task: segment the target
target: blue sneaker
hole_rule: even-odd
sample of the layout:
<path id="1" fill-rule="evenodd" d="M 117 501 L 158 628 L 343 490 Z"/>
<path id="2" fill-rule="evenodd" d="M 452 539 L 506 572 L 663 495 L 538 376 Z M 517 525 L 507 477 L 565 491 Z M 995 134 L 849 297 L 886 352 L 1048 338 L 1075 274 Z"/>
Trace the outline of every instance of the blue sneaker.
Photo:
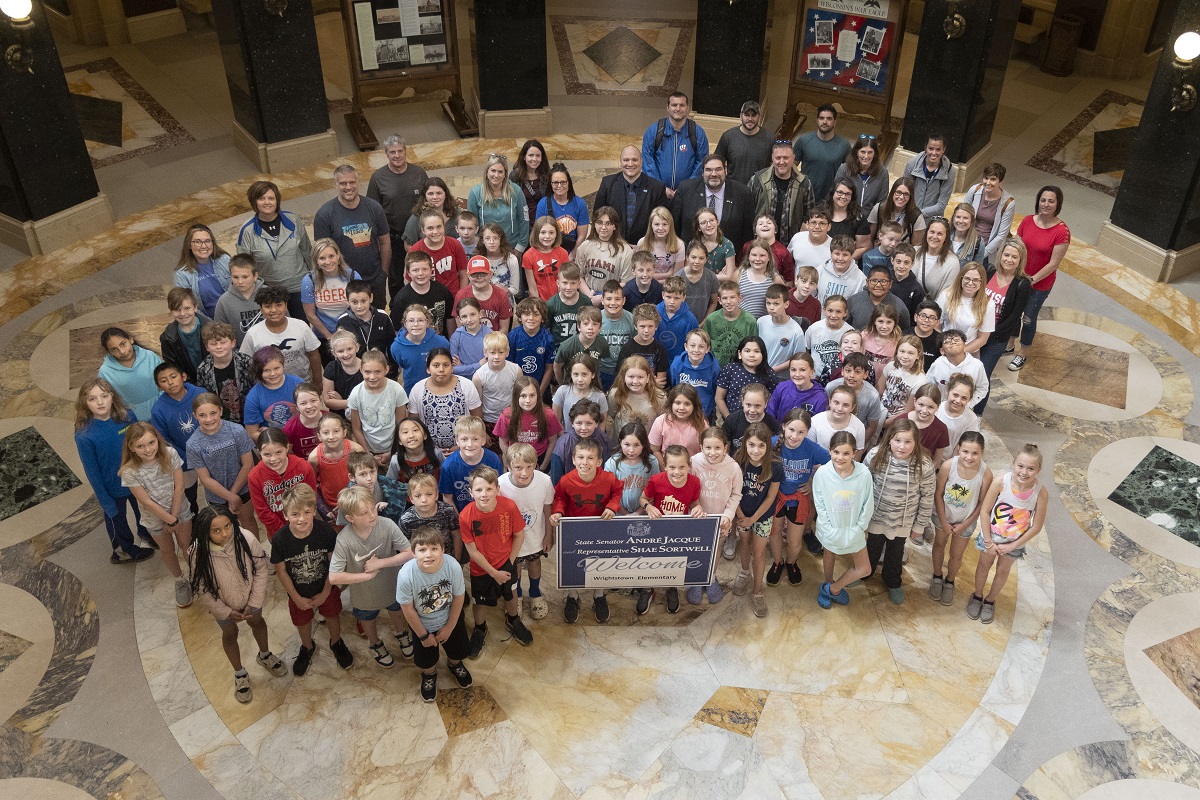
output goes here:
<path id="1" fill-rule="evenodd" d="M 817 599 L 818 605 L 824 609 L 830 609 L 832 604 L 832 596 L 829 591 L 830 585 L 829 583 L 823 583 L 820 587 Z"/>
<path id="2" fill-rule="evenodd" d="M 848 605 L 850 601 L 850 597 L 847 589 L 845 588 L 835 595 L 830 593 L 831 600 L 843 606 Z"/>

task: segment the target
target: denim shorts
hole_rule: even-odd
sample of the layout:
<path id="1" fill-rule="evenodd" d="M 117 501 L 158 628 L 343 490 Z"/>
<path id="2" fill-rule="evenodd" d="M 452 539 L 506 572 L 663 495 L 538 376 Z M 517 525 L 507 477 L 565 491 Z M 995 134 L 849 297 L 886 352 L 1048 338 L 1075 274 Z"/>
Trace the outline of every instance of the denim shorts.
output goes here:
<path id="1" fill-rule="evenodd" d="M 375 609 L 367 610 L 356 608 L 352 608 L 351 613 L 357 620 L 364 621 L 371 621 L 376 619 L 379 615 L 381 609 Z M 401 610 L 402 606 L 399 602 L 394 602 L 387 606 L 386 610 L 390 612 L 397 612 Z"/>

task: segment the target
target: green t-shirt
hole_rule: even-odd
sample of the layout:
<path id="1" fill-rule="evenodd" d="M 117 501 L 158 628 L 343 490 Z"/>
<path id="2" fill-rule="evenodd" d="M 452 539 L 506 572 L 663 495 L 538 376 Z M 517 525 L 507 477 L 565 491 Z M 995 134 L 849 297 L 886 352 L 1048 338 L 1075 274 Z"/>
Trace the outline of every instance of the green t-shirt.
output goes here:
<path id="1" fill-rule="evenodd" d="M 546 302 L 551 318 L 549 328 L 552 334 L 556 348 L 563 344 L 567 339 L 577 333 L 577 315 L 580 309 L 592 306 L 591 300 L 581 292 L 575 304 L 567 304 L 557 293 Z"/>
<path id="2" fill-rule="evenodd" d="M 567 339 L 557 348 L 555 356 L 555 363 L 561 364 L 565 380 L 569 371 L 568 366 L 573 358 L 581 352 L 586 352 L 600 363 L 609 358 L 610 354 L 610 348 L 603 336 L 598 335 L 591 345 L 584 347 L 577 333 Z"/>
<path id="3" fill-rule="evenodd" d="M 722 367 L 735 358 L 738 346 L 744 338 L 758 335 L 757 323 L 754 317 L 743 309 L 738 318 L 731 322 L 725 319 L 723 310 L 719 307 L 703 320 L 701 327 L 709 336 L 711 340 L 710 350 Z"/>

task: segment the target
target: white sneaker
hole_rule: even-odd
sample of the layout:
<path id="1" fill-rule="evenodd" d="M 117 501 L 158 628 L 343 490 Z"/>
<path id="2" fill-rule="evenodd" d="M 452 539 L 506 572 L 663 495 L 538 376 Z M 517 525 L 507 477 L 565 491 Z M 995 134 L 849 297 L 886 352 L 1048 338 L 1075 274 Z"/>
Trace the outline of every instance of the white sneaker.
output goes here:
<path id="1" fill-rule="evenodd" d="M 738 542 L 737 538 L 733 535 L 727 536 L 722 548 L 722 555 L 727 560 L 733 560 L 735 556 Z"/>

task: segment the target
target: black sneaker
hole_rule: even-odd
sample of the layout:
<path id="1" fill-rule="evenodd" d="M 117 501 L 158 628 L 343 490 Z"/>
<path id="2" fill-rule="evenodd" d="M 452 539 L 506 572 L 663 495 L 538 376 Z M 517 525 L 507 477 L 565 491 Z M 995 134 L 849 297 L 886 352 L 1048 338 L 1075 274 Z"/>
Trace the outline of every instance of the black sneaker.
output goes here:
<path id="1" fill-rule="evenodd" d="M 635 610 L 638 615 L 644 615 L 648 610 L 653 597 L 653 591 L 648 589 L 640 589 L 638 592 L 638 597 Z"/>
<path id="2" fill-rule="evenodd" d="M 487 629 L 483 626 L 476 626 L 471 636 L 468 657 L 473 660 L 478 659 L 484 647 L 487 634 Z"/>
<path id="3" fill-rule="evenodd" d="M 315 643 L 307 649 L 301 646 L 297 656 L 293 663 L 292 671 L 295 676 L 303 676 L 308 670 L 316 648 Z"/>
<path id="4" fill-rule="evenodd" d="M 774 562 L 767 571 L 765 581 L 768 586 L 778 586 L 784 569 L 782 562 Z"/>
<path id="5" fill-rule="evenodd" d="M 603 623 L 607 622 L 610 617 L 610 613 L 606 597 L 601 596 L 594 598 L 593 602 L 595 615 L 598 622 Z"/>
<path id="6" fill-rule="evenodd" d="M 666 589 L 665 599 L 667 612 L 672 614 L 677 613 L 679 609 L 679 602 L 678 589 L 673 587 Z"/>
<path id="7" fill-rule="evenodd" d="M 437 695 L 437 678 L 436 673 L 427 674 L 423 673 L 421 679 L 420 692 L 422 699 L 427 703 L 435 702 Z"/>
<path id="8" fill-rule="evenodd" d="M 795 562 L 790 562 L 785 565 L 790 585 L 799 585 L 802 581 L 802 574 L 800 569 Z"/>
<path id="9" fill-rule="evenodd" d="M 567 623 L 574 624 L 578 618 L 580 603 L 579 599 L 575 597 L 567 597 L 564 608 L 564 618 Z"/>
<path id="10" fill-rule="evenodd" d="M 473 679 L 471 674 L 462 662 L 448 665 L 449 670 L 454 677 L 460 688 L 467 688 L 472 685 Z"/>
<path id="11" fill-rule="evenodd" d="M 810 532 L 803 535 L 803 540 L 805 545 L 809 552 L 814 555 L 823 555 L 824 549 L 815 533 Z"/>
<path id="12" fill-rule="evenodd" d="M 533 640 L 533 636 L 518 616 L 510 618 L 506 617 L 505 624 L 506 629 L 511 633 L 514 639 L 524 646 L 528 646 L 532 644 Z"/>
<path id="13" fill-rule="evenodd" d="M 339 667 L 344 670 L 352 666 L 354 660 L 352 655 L 344 641 L 340 639 L 335 642 L 330 642 L 330 649 L 334 656 Z"/>

